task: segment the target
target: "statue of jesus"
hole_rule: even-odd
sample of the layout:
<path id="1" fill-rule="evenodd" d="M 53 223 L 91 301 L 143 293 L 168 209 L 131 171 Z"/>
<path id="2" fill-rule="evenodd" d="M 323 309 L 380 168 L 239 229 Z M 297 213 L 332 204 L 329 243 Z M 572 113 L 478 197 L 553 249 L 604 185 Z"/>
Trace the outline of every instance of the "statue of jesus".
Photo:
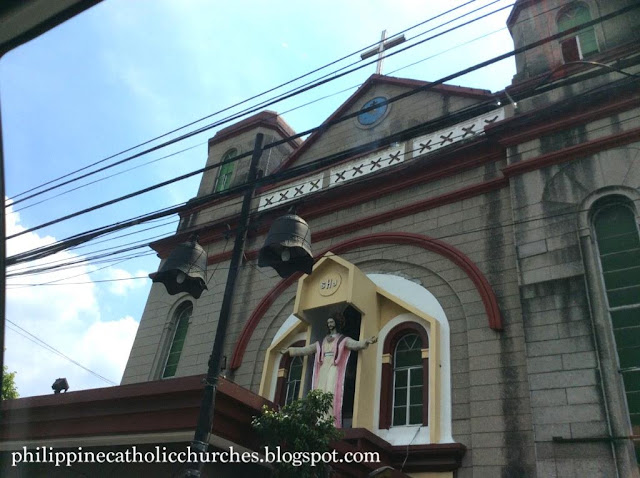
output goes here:
<path id="1" fill-rule="evenodd" d="M 333 405 L 329 412 L 334 416 L 335 427 L 342 427 L 342 412 L 345 372 L 350 352 L 366 349 L 369 345 L 377 342 L 377 337 L 372 337 L 363 341 L 358 341 L 337 332 L 335 318 L 330 316 L 327 322 L 328 333 L 321 342 L 315 342 L 303 347 L 291 347 L 279 350 L 282 355 L 288 353 L 292 356 L 303 356 L 310 355 L 315 353 L 312 388 L 322 390 L 333 394 Z"/>

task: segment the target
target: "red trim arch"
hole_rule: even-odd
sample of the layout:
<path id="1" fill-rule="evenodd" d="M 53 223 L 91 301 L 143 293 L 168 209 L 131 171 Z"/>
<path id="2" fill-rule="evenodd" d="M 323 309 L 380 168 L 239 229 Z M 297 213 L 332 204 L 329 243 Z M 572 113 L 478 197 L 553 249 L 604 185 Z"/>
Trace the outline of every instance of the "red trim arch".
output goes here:
<path id="1" fill-rule="evenodd" d="M 503 330 L 503 323 L 496 296 L 487 279 L 476 265 L 464 254 L 456 248 L 442 241 L 413 233 L 393 232 L 371 234 L 344 241 L 322 251 L 318 256 L 318 259 L 328 252 L 343 253 L 361 247 L 378 244 L 412 245 L 442 255 L 464 270 L 475 286 L 482 300 L 488 319 L 488 324 L 491 329 L 498 331 Z M 243 358 L 250 339 L 260 320 L 278 297 L 291 285 L 301 277 L 302 273 L 297 273 L 287 278 L 282 280 L 263 298 L 255 309 L 246 323 L 236 343 L 231 360 L 230 369 L 235 371 L 242 364 Z"/>

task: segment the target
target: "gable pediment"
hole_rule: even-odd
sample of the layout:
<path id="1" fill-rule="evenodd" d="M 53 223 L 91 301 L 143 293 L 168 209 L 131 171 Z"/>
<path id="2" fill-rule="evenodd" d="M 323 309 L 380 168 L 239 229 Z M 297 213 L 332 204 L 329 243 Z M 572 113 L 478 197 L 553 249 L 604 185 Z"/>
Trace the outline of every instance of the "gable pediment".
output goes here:
<path id="1" fill-rule="evenodd" d="M 283 169 L 306 164 L 329 155 L 342 152 L 347 144 L 351 148 L 372 143 L 392 135 L 446 116 L 464 107 L 475 104 L 492 96 L 490 91 L 446 85 L 435 85 L 429 89 L 430 82 L 373 75 L 322 124 L 325 126 L 314 132 L 282 166 Z M 401 95 L 408 95 L 396 101 L 392 101 Z M 428 89 L 409 94 L 420 88 Z M 375 108 L 366 112 L 362 110 L 371 107 Z M 385 105 L 384 100 L 393 100 Z M 381 106 L 376 109 L 376 100 Z M 340 122 L 345 117 L 349 118 Z"/>
<path id="2" fill-rule="evenodd" d="M 259 198 L 258 210 L 263 212 L 346 183 L 378 173 L 460 142 L 472 140 L 483 133 L 486 126 L 502 120 L 505 112 L 503 107 L 487 111 L 478 116 L 462 119 L 452 114 L 477 104 L 486 110 L 487 98 L 493 97 L 489 91 L 446 85 L 434 85 L 427 82 L 374 75 L 348 100 L 283 163 L 280 170 L 302 167 L 309 173 L 297 175 L 297 179 L 265 188 Z M 396 140 L 390 135 L 398 135 Z"/>

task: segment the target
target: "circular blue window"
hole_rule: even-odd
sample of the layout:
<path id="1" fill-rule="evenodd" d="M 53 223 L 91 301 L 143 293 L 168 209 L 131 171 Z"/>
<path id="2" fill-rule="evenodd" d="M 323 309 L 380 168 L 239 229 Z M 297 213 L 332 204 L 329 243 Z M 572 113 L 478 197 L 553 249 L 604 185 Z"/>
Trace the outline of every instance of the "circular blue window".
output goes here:
<path id="1" fill-rule="evenodd" d="M 362 108 L 363 111 L 358 115 L 358 119 L 359 123 L 365 126 L 370 126 L 383 117 L 386 112 L 388 108 L 387 99 L 383 97 L 377 97 L 368 101 Z M 368 108 L 372 108 L 365 112 Z"/>

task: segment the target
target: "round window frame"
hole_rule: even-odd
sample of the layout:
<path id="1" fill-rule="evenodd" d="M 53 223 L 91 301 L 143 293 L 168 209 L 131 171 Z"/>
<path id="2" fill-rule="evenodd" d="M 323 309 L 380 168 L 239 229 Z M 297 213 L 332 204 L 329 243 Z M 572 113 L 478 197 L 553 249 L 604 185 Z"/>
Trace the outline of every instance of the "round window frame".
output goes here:
<path id="1" fill-rule="evenodd" d="M 364 113 L 360 112 L 356 118 L 356 124 L 358 128 L 363 129 L 370 129 L 376 126 L 382 122 L 388 115 L 391 108 L 391 104 L 387 103 L 384 111 L 378 118 L 374 119 L 371 123 L 367 124 L 362 123 L 361 117 Z M 377 96 L 367 100 L 361 107 L 360 110 L 361 110 L 370 106 L 369 103 L 378 100 L 388 101 L 388 98 L 384 96 Z M 373 112 L 375 110 L 370 110 L 372 111 L 366 113 Z"/>

